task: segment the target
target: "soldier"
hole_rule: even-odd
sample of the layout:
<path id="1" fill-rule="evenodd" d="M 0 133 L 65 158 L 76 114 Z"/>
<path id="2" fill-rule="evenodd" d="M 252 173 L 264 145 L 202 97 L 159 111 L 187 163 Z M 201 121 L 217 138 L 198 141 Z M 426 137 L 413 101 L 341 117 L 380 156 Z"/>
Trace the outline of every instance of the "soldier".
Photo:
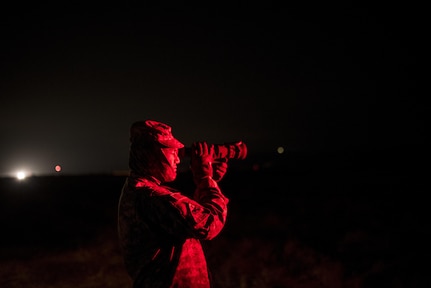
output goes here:
<path id="1" fill-rule="evenodd" d="M 218 235 L 224 226 L 226 220 L 228 199 L 222 194 L 217 182 L 221 180 L 227 169 L 227 161 L 214 163 L 207 142 L 193 142 L 192 151 L 199 149 L 200 153 L 191 153 L 190 164 L 194 182 L 196 187 L 192 198 L 183 193 L 165 185 L 175 180 L 177 175 L 177 166 L 180 162 L 178 151 L 185 146 L 172 136 L 170 125 L 151 120 L 133 122 L 130 132 L 131 144 L 129 158 L 130 175 L 126 179 L 119 201 L 118 210 L 118 232 L 126 269 L 133 282 L 133 287 L 162 287 L 207 288 L 211 286 L 205 257 L 200 241 L 212 239 Z"/>

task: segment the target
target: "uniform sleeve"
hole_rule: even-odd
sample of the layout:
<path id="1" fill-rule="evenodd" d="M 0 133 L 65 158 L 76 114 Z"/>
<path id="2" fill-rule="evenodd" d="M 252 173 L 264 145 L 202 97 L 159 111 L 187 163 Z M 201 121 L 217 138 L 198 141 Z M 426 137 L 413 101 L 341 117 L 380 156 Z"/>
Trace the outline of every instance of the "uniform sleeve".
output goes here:
<path id="1" fill-rule="evenodd" d="M 152 192 L 148 199 L 144 200 L 148 217 L 149 217 L 156 227 L 160 227 L 162 233 L 167 233 L 173 237 L 205 239 L 209 240 L 218 235 L 224 226 L 226 220 L 228 199 L 222 194 L 216 182 L 211 179 L 203 181 L 197 188 L 195 192 L 195 200 L 187 197 L 178 192 L 173 192 L 163 187 L 159 187 Z"/>
<path id="2" fill-rule="evenodd" d="M 227 216 L 227 205 L 229 201 L 228 198 L 223 195 L 216 181 L 211 178 L 204 178 L 199 184 L 196 189 L 194 197 L 198 203 L 201 203 L 201 205 L 210 211 L 215 218 L 213 221 L 209 237 L 211 239 L 215 237 L 221 230 L 224 226 Z"/>

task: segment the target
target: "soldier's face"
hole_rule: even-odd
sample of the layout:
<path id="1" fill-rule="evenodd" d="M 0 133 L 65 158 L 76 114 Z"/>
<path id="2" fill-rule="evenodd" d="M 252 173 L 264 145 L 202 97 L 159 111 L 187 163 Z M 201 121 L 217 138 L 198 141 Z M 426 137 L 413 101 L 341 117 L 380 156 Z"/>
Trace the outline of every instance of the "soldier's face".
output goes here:
<path id="1" fill-rule="evenodd" d="M 165 182 L 169 182 L 174 181 L 177 175 L 177 164 L 181 163 L 180 162 L 180 159 L 178 155 L 178 149 L 176 148 L 162 148 L 162 151 L 167 161 L 167 165 L 163 165 L 164 169 L 163 173 L 164 179 Z"/>

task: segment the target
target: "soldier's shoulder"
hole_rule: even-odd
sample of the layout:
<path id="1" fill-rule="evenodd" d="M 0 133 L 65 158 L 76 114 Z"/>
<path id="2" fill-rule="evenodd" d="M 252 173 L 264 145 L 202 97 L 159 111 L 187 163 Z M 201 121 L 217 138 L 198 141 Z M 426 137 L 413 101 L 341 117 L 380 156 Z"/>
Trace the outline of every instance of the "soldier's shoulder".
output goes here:
<path id="1" fill-rule="evenodd" d="M 165 186 L 161 186 L 154 182 L 146 179 L 143 179 L 143 180 L 139 182 L 139 186 L 136 189 L 145 193 L 149 196 L 164 196 L 171 195 L 172 191 L 167 187 Z"/>

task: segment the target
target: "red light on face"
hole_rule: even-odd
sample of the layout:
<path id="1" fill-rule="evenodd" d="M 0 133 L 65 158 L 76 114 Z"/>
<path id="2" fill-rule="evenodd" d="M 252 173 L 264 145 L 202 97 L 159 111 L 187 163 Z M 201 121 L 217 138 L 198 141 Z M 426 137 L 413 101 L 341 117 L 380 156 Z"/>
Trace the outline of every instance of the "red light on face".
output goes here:
<path id="1" fill-rule="evenodd" d="M 56 165 L 55 167 L 55 171 L 58 172 L 60 172 L 62 168 L 61 167 L 60 165 Z"/>

